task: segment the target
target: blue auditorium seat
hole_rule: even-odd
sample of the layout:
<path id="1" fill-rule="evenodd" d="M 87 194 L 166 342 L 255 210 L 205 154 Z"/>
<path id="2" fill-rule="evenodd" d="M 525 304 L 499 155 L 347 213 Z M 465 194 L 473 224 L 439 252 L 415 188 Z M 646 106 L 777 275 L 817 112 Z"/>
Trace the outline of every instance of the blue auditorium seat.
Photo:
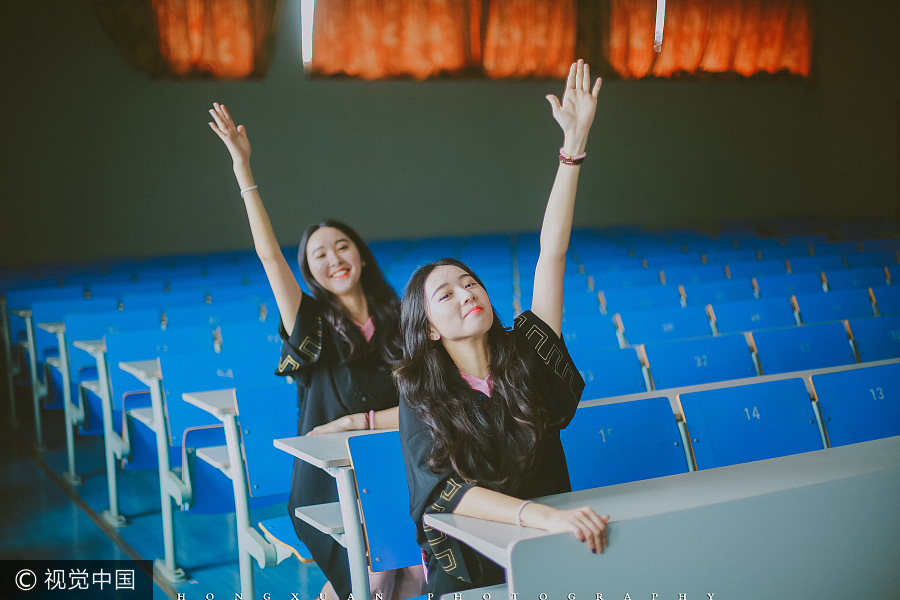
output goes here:
<path id="1" fill-rule="evenodd" d="M 831 291 L 827 293 L 799 294 L 795 296 L 800 314 L 801 322 L 805 324 L 859 318 L 871 317 L 875 315 L 874 308 L 867 289 L 849 289 Z"/>
<path id="2" fill-rule="evenodd" d="M 605 289 L 630 288 L 636 287 L 660 285 L 660 275 L 658 270 L 654 269 L 637 268 L 615 272 L 608 271 L 606 272 L 596 272 L 592 275 L 593 279 L 594 289 L 598 290 Z M 586 264 L 586 270 L 590 268 Z"/>
<path id="3" fill-rule="evenodd" d="M 808 392 L 802 379 L 789 379 L 683 394 L 679 395 L 698 469 L 707 469 L 822 449 L 822 440 Z"/>
<path id="4" fill-rule="evenodd" d="M 603 289 L 601 293 L 601 305 L 607 313 L 611 314 L 616 312 L 656 308 L 677 307 L 681 306 L 681 296 L 677 286 L 654 285 L 631 288 L 609 289 Z"/>
<path id="5" fill-rule="evenodd" d="M 853 364 L 856 362 L 843 322 L 834 322 L 754 332 L 753 338 L 764 375 Z"/>
<path id="6" fill-rule="evenodd" d="M 642 365 L 634 348 L 583 349 L 583 347 L 568 347 L 572 359 L 585 381 L 585 388 L 581 399 L 588 400 L 646 392 L 647 388 Z"/>
<path id="7" fill-rule="evenodd" d="M 725 279 L 714 282 L 684 285 L 687 306 L 693 306 L 735 301 L 755 299 L 755 292 L 751 280 L 747 279 Z"/>
<path id="8" fill-rule="evenodd" d="M 788 261 L 792 273 L 796 274 L 801 273 L 819 273 L 823 271 L 838 271 L 847 269 L 842 255 L 819 255 L 815 256 L 810 256 L 793 258 Z"/>
<path id="9" fill-rule="evenodd" d="M 782 297 L 787 298 L 796 294 L 823 292 L 824 288 L 820 273 L 798 273 L 784 275 L 760 277 L 754 278 L 760 298 L 773 298 Z"/>
<path id="10" fill-rule="evenodd" d="M 850 268 L 881 267 L 885 266 L 890 267 L 900 264 L 898 260 L 898 253 L 895 249 L 890 251 L 872 251 L 862 252 L 846 256 L 847 262 Z"/>
<path id="11" fill-rule="evenodd" d="M 660 397 L 610 404 L 580 407 L 567 427 L 560 432 L 573 491 L 683 473 L 689 470 L 680 433 L 668 398 Z"/>
<path id="12" fill-rule="evenodd" d="M 663 275 L 666 285 L 688 285 L 721 281 L 727 281 L 723 265 L 717 264 L 700 264 L 692 266 L 676 267 L 663 269 Z"/>
<path id="13" fill-rule="evenodd" d="M 855 241 L 844 241 L 840 242 L 813 243 L 813 248 L 816 256 L 821 255 L 834 255 L 855 254 L 859 252 L 859 243 Z"/>
<path id="14" fill-rule="evenodd" d="M 705 307 L 696 306 L 692 307 L 653 309 L 642 311 L 619 312 L 624 333 L 624 337 L 628 344 L 640 344 L 652 342 L 713 335 L 710 323 Z"/>
<path id="15" fill-rule="evenodd" d="M 713 251 L 709 251 L 704 254 L 707 264 L 727 264 L 749 262 L 759 262 L 758 254 L 756 250 L 752 249 L 729 249 Z"/>
<path id="16" fill-rule="evenodd" d="M 747 279 L 755 277 L 782 275 L 787 273 L 785 260 L 776 260 L 752 260 L 727 263 L 727 270 L 731 279 Z"/>
<path id="17" fill-rule="evenodd" d="M 353 436 L 347 440 L 352 468 L 355 476 L 371 569 L 376 572 L 391 570 L 422 564 L 422 551 L 416 542 L 416 525 L 409 517 L 409 499 L 406 472 L 402 454 L 399 431 L 386 431 L 373 434 Z"/>
<path id="18" fill-rule="evenodd" d="M 869 362 L 896 358 L 900 358 L 900 314 L 873 318 L 851 320 L 849 323 L 861 362 Z"/>
<path id="19" fill-rule="evenodd" d="M 137 309 L 154 308 L 162 311 L 166 308 L 174 306 L 189 305 L 198 305 L 206 303 L 208 299 L 207 292 L 201 288 L 196 289 L 152 293 L 130 294 L 122 295 L 121 299 L 123 306 L 127 309 Z"/>
<path id="20" fill-rule="evenodd" d="M 900 363 L 812 376 L 812 382 L 823 419 L 823 424 L 831 447 L 840 446 L 900 435 Z"/>
<path id="21" fill-rule="evenodd" d="M 584 349 L 619 348 L 619 342 L 612 316 L 600 314 L 563 314 L 562 334 L 568 348 L 573 357 L 578 349 Z"/>
<path id="22" fill-rule="evenodd" d="M 873 293 L 875 297 L 877 307 L 880 315 L 885 315 L 900 314 L 900 285 L 892 285 L 873 288 Z"/>
<path id="23" fill-rule="evenodd" d="M 757 375 L 750 350 L 745 337 L 741 334 L 696 339 L 649 343 L 644 345 L 651 375 L 656 389 L 662 389 L 722 381 L 750 377 Z"/>
<path id="24" fill-rule="evenodd" d="M 166 326 L 178 327 L 210 325 L 214 326 L 224 322 L 262 320 L 261 304 L 257 301 L 238 301 L 209 304 L 172 306 L 166 309 L 164 315 Z M 278 318 L 277 306 L 273 301 L 271 309 L 274 317 Z M 266 308 L 270 310 L 267 303 Z"/>
<path id="25" fill-rule="evenodd" d="M 826 271 L 825 274 L 828 286 L 830 290 L 838 290 L 843 289 L 876 287 L 888 285 L 890 280 L 890 273 L 886 267 L 864 267 L 866 268 L 849 269 L 834 271 Z"/>

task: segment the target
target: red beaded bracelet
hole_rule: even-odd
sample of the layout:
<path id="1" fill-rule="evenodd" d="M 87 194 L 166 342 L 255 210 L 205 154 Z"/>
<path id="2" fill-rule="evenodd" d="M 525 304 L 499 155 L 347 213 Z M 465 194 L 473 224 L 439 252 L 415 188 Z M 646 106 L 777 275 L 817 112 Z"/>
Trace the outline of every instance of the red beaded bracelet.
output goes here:
<path id="1" fill-rule="evenodd" d="M 566 153 L 562 146 L 560 149 L 560 163 L 568 165 L 575 166 L 579 165 L 583 163 L 586 156 L 586 152 L 576 156 L 571 156 Z"/>

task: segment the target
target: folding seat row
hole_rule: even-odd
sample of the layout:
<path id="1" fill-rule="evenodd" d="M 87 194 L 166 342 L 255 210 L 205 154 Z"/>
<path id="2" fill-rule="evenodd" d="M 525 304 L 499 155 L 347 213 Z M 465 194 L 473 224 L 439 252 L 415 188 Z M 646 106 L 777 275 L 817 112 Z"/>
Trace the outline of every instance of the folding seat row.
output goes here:
<path id="1" fill-rule="evenodd" d="M 810 377 L 781 379 L 763 378 L 754 382 L 728 382 L 673 396 L 654 396 L 652 392 L 635 399 L 583 402 L 569 426 L 562 433 L 573 489 L 577 490 L 686 472 L 695 469 L 707 469 L 900 435 L 900 399 L 894 391 L 900 384 L 900 363 L 895 362 L 864 368 L 845 368 L 823 369 Z"/>

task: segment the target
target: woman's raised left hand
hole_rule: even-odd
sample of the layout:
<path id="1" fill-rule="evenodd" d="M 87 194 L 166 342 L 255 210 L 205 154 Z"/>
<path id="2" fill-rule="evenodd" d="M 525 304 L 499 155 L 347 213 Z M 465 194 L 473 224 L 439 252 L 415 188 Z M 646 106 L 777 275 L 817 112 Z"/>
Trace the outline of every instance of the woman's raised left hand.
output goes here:
<path id="1" fill-rule="evenodd" d="M 553 116 L 562 128 L 565 135 L 564 149 L 571 157 L 583 152 L 589 130 L 593 121 L 602 80 L 598 77 L 592 89 L 590 82 L 590 75 L 589 66 L 580 59 L 571 65 L 562 102 L 553 94 L 546 96 L 552 107 Z"/>

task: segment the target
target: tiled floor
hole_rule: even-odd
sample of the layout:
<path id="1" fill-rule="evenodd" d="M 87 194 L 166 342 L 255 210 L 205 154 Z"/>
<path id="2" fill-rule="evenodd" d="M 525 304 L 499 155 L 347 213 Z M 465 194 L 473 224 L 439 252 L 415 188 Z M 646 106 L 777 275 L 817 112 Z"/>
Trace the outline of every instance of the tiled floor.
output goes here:
<path id="1" fill-rule="evenodd" d="M 5 393 L 0 394 L 0 420 L 4 434 L 0 436 L 0 524 L 0 559 L 74 559 L 115 560 L 138 556 L 151 562 L 163 554 L 158 471 L 149 469 L 120 471 L 119 482 L 121 512 L 129 518 L 129 526 L 113 530 L 98 516 L 108 505 L 102 437 L 76 437 L 77 472 L 83 477 L 83 485 L 72 488 L 59 476 L 67 469 L 62 411 L 42 411 L 45 451 L 40 453 L 32 449 L 35 436 L 29 388 L 17 388 L 18 427 L 9 424 L 9 403 Z M 175 510 L 177 562 L 188 574 L 191 580 L 174 586 L 155 577 L 154 600 L 184 594 L 185 600 L 201 600 L 211 593 L 217 598 L 233 599 L 240 589 L 235 523 L 233 514 L 199 515 Z M 274 597 L 316 598 L 326 579 L 315 564 L 304 565 L 292 558 L 276 567 L 261 570 L 254 562 L 256 595 L 260 599 L 266 591 Z M 253 521 L 281 515 L 286 509 L 283 503 L 252 512 Z M 0 382 L 5 390 L 5 375 L 0 371 Z"/>

